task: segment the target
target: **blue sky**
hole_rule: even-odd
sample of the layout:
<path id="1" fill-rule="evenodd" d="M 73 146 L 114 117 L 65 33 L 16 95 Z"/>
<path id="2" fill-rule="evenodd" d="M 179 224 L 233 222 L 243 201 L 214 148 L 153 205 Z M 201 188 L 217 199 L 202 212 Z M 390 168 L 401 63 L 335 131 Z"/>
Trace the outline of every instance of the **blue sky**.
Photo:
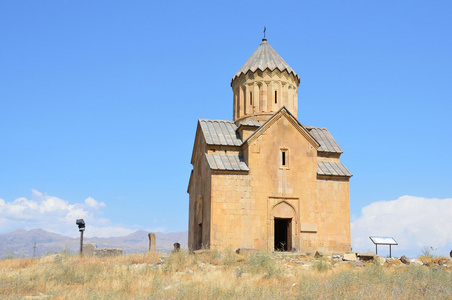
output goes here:
<path id="1" fill-rule="evenodd" d="M 365 228 L 362 209 L 377 203 L 401 203 L 406 195 L 423 201 L 412 213 L 414 227 L 422 225 L 416 217 L 437 201 L 444 201 L 446 208 L 452 206 L 451 170 L 452 82 L 452 3 L 448 1 L 198 1 L 194 2 L 180 1 L 0 1 L 0 234 L 20 228 L 42 227 L 69 235 L 70 227 L 64 230 L 52 224 L 60 217 L 69 220 L 79 211 L 92 226 L 93 234 L 106 235 L 139 229 L 173 231 L 188 230 L 188 195 L 186 191 L 191 168 L 190 159 L 198 118 L 232 119 L 232 103 L 231 78 L 260 44 L 263 26 L 267 27 L 268 42 L 300 76 L 299 99 L 299 120 L 306 125 L 327 127 L 344 151 L 341 160 L 354 175 L 350 184 L 351 215 L 355 227 Z M 412 244 L 405 250 L 416 251 L 426 242 L 428 246 L 452 248 L 451 238 L 419 240 L 415 232 L 396 231 L 397 222 L 382 222 L 391 225 L 387 228 L 368 227 L 361 235 L 396 234 L 415 237 L 417 245 Z M 452 225 L 446 215 L 438 230 L 451 237 Z M 361 242 L 354 236 L 355 248 L 373 247 L 370 241 Z M 370 217 L 385 219 L 384 212 L 369 210 Z M 445 213 L 443 209 L 431 212 L 431 218 Z"/>

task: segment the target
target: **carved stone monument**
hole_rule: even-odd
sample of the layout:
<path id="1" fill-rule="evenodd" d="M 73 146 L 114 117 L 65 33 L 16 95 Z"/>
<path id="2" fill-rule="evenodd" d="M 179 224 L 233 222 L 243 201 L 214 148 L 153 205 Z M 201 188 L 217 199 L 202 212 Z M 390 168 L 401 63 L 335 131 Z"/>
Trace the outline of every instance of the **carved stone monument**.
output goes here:
<path id="1" fill-rule="evenodd" d="M 150 233 L 148 234 L 149 238 L 149 253 L 152 253 L 156 251 L 156 238 L 154 233 Z"/>

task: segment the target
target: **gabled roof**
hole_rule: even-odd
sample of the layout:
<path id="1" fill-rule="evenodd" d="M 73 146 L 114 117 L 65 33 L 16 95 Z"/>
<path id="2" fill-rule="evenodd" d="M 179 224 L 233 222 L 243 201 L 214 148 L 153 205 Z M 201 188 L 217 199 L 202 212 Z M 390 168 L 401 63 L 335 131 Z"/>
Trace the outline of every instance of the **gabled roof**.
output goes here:
<path id="1" fill-rule="evenodd" d="M 249 171 L 249 169 L 245 162 L 243 158 L 238 156 L 222 154 L 205 154 L 210 168 L 213 170 L 218 170 L 241 171 Z"/>
<path id="2" fill-rule="evenodd" d="M 242 141 L 238 133 L 236 133 L 237 127 L 233 121 L 204 119 L 199 119 L 199 123 L 204 137 L 207 144 L 210 145 L 238 146 L 242 145 Z"/>
<path id="3" fill-rule="evenodd" d="M 247 141 L 241 141 L 240 135 L 236 132 L 238 128 L 233 121 L 225 120 L 203 119 L 199 119 L 199 123 L 202 133 L 202 135 L 208 145 L 233 146 L 240 146 Z M 251 138 L 277 114 L 284 109 L 293 119 L 296 123 L 306 131 L 311 138 L 319 144 L 318 151 L 320 152 L 339 153 L 343 152 L 335 140 L 326 128 L 320 127 L 306 126 L 302 124 L 284 107 L 283 107 L 271 117 L 263 124 L 254 120 L 250 119 L 239 125 L 242 126 L 252 126 L 256 127 L 256 130 L 247 140 Z"/>
<path id="4" fill-rule="evenodd" d="M 316 127 L 306 126 L 306 127 L 311 135 L 315 138 L 320 145 L 320 146 L 317 150 L 320 152 L 324 152 L 343 153 L 343 152 L 332 136 L 326 128 L 320 127 Z"/>
<path id="5" fill-rule="evenodd" d="M 266 38 L 262 38 L 262 42 L 259 46 L 251 56 L 239 70 L 234 76 L 232 80 L 236 79 L 238 77 L 242 74 L 245 74 L 249 71 L 254 72 L 258 69 L 264 72 L 267 68 L 271 71 L 277 69 L 281 72 L 286 71 L 290 74 L 293 74 L 299 81 L 299 77 L 296 73 L 284 60 L 268 43 Z"/>
<path id="6" fill-rule="evenodd" d="M 318 164 L 317 174 L 320 175 L 340 176 L 351 177 L 353 176 L 345 166 L 340 162 L 320 161 L 318 161 L 317 166 Z"/>
<path id="7" fill-rule="evenodd" d="M 290 113 L 284 105 L 283 107 L 274 114 L 260 127 L 247 138 L 243 143 L 244 144 L 253 140 L 259 136 L 264 132 L 275 122 L 278 115 L 286 115 L 287 118 L 304 137 L 317 149 L 320 145 L 316 140 L 309 132 L 306 126 L 302 124 Z"/>

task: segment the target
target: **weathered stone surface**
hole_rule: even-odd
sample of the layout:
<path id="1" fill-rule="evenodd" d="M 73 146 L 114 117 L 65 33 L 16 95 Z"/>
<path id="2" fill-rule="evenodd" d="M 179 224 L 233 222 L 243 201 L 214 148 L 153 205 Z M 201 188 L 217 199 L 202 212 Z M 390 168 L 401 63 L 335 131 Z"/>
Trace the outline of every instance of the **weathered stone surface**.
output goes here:
<path id="1" fill-rule="evenodd" d="M 84 243 L 83 246 L 83 255 L 89 257 L 93 256 L 93 253 L 96 248 L 96 245 L 91 243 Z"/>
<path id="2" fill-rule="evenodd" d="M 410 259 L 408 259 L 404 254 L 401 258 L 400 256 L 400 261 L 404 264 L 409 265 L 411 263 Z"/>
<path id="3" fill-rule="evenodd" d="M 154 233 L 150 233 L 148 234 L 149 240 L 149 253 L 154 253 L 156 250 L 156 237 Z"/>
<path id="4" fill-rule="evenodd" d="M 411 266 L 412 265 L 422 266 L 423 264 L 422 262 L 416 259 L 411 259 L 410 262 Z"/>
<path id="5" fill-rule="evenodd" d="M 260 250 L 253 248 L 238 248 L 235 252 L 238 254 L 254 254 L 258 252 Z"/>
<path id="6" fill-rule="evenodd" d="M 452 249 L 450 252 L 450 256 L 452 259 Z"/>
<path id="7" fill-rule="evenodd" d="M 389 262 L 393 262 L 399 259 L 395 258 L 396 257 L 388 257 L 387 259 L 386 257 L 386 262 L 391 263 Z"/>
<path id="8" fill-rule="evenodd" d="M 342 259 L 345 261 L 357 261 L 358 259 L 356 253 L 346 253 L 344 254 Z"/>
<path id="9" fill-rule="evenodd" d="M 446 257 L 442 257 L 437 260 L 438 265 L 442 265 L 447 264 L 448 260 Z"/>
<path id="10" fill-rule="evenodd" d="M 333 259 L 342 259 L 343 255 L 344 254 L 337 253 L 333 253 L 332 256 Z"/>
<path id="11" fill-rule="evenodd" d="M 386 261 L 386 259 L 382 257 L 378 256 L 376 256 L 375 259 L 375 263 L 378 265 L 384 265 Z"/>
<path id="12" fill-rule="evenodd" d="M 122 249 L 116 248 L 98 248 L 93 251 L 93 256 L 100 257 L 108 257 L 119 256 L 123 255 L 123 253 Z"/>
<path id="13" fill-rule="evenodd" d="M 314 258 L 323 258 L 324 257 L 324 253 L 320 251 L 316 251 L 314 255 Z"/>
<path id="14" fill-rule="evenodd" d="M 173 244 L 174 248 L 172 251 L 173 252 L 179 252 L 180 250 L 180 243 L 177 243 L 177 242 Z"/>
<path id="15" fill-rule="evenodd" d="M 419 261 L 421 261 L 423 265 L 428 266 L 430 265 L 430 262 L 426 259 L 422 259 Z"/>

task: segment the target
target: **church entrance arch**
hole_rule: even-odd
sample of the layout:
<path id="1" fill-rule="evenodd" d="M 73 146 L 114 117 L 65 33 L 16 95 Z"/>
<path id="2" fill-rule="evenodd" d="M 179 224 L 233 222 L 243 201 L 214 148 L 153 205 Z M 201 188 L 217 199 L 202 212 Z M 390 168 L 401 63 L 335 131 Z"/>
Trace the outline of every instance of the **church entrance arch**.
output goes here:
<path id="1" fill-rule="evenodd" d="M 295 219 L 295 211 L 293 207 L 286 202 L 283 201 L 274 206 L 272 213 L 273 217 L 274 228 L 274 251 L 292 251 L 292 224 Z"/>

